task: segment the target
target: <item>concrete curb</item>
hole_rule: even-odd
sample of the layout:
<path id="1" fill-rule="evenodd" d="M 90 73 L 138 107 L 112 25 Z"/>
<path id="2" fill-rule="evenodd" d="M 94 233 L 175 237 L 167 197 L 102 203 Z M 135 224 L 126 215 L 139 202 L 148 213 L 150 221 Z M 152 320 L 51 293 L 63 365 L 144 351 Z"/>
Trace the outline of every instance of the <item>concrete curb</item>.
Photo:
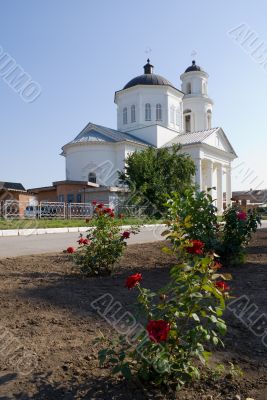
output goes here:
<path id="1" fill-rule="evenodd" d="M 65 227 L 63 228 L 46 228 L 24 229 L 2 230 L 0 230 L 0 237 L 15 236 L 20 236 L 41 235 L 46 234 L 69 233 L 85 233 L 91 227 Z M 141 226 L 148 229 L 146 230 L 153 230 L 156 228 L 160 228 L 165 226 L 165 224 L 146 224 Z M 125 225 L 120 227 L 122 230 L 126 230 L 131 228 L 131 225 Z"/>
<path id="2" fill-rule="evenodd" d="M 46 234 L 69 233 L 84 233 L 91 227 L 66 227 L 64 228 L 44 228 L 24 229 L 2 230 L 0 230 L 0 237 L 15 236 L 20 236 L 41 235 Z M 142 227 L 152 231 L 158 228 L 161 228 L 167 225 L 163 224 L 143 224 Z M 129 225 L 120 226 L 123 231 L 129 229 L 133 226 Z M 267 228 L 267 221 L 262 221 L 262 226 L 258 228 Z"/>

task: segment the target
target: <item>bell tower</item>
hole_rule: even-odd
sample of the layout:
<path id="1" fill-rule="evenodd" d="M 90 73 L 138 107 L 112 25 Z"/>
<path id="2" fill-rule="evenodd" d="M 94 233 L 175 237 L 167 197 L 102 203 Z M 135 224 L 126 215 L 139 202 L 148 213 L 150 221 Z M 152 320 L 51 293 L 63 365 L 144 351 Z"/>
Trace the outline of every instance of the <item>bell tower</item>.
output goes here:
<path id="1" fill-rule="evenodd" d="M 182 91 L 184 92 L 183 103 L 183 132 L 192 132 L 210 129 L 212 126 L 212 112 L 213 102 L 208 95 L 208 74 L 199 67 L 193 59 L 192 65 L 187 68 L 180 78 L 182 82 Z"/>

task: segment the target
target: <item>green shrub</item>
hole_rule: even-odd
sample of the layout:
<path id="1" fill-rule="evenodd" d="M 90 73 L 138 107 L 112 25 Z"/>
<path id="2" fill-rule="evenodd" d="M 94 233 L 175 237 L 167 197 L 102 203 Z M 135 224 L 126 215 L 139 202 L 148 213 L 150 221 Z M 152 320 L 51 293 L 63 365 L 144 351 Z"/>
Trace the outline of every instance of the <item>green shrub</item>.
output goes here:
<path id="1" fill-rule="evenodd" d="M 104 207 L 103 203 L 98 203 L 94 202 L 95 207 L 94 212 L 94 227 L 90 228 L 85 239 L 81 236 L 78 242 L 79 245 L 77 249 L 70 248 L 66 249 L 69 253 L 73 253 L 74 260 L 84 274 L 91 276 L 106 275 L 110 275 L 114 269 L 126 246 L 126 241 L 130 236 L 131 231 L 120 232 L 120 228 L 114 220 L 114 212 L 112 209 Z"/>
<path id="2" fill-rule="evenodd" d="M 255 233 L 260 222 L 260 218 L 258 214 L 256 209 L 246 213 L 242 211 L 236 206 L 232 206 L 227 208 L 223 214 L 222 220 L 224 224 L 223 226 L 221 238 L 221 251 L 220 253 L 222 261 L 228 264 L 237 264 L 245 262 L 245 251 L 246 247 L 251 239 L 253 233 Z"/>
<path id="3" fill-rule="evenodd" d="M 182 196 L 180 193 L 173 193 L 171 197 L 166 204 L 168 208 L 170 220 L 174 221 L 178 218 L 184 224 L 185 232 L 190 239 L 200 240 L 205 243 L 205 250 L 213 250 L 218 248 L 218 229 L 219 227 L 217 219 L 217 208 L 214 206 L 212 198 L 210 194 L 203 191 L 199 192 L 192 189 L 187 189 Z"/>
<path id="4" fill-rule="evenodd" d="M 190 240 L 186 237 L 184 224 L 177 219 L 176 222 L 168 221 L 169 228 L 164 234 L 171 243 L 171 248 L 167 247 L 164 250 L 177 256 L 177 265 L 171 268 L 168 284 L 157 292 L 141 287 L 142 275 L 137 273 L 131 276 L 126 280 L 127 289 L 137 288 L 139 292 L 138 301 L 143 312 L 145 329 L 136 335 L 135 341 L 133 341 L 131 332 L 135 330 L 130 323 L 128 334 L 123 324 L 125 334 L 120 336 L 119 343 L 112 344 L 107 338 L 108 347 L 100 351 L 99 356 L 102 365 L 105 364 L 113 367 L 112 371 L 123 375 L 128 379 L 135 373 L 142 381 L 150 381 L 158 385 L 175 386 L 178 390 L 186 382 L 200 377 L 202 372 L 201 364 L 206 364 L 210 354 L 207 350 L 208 343 L 214 346 L 222 343 L 218 334 L 224 334 L 226 330 L 226 325 L 222 317 L 225 306 L 225 300 L 228 296 L 229 287 L 224 280 L 229 280 L 230 276 L 221 275 L 217 271 L 220 267 L 213 254 L 204 252 L 204 243 L 198 240 Z"/>
<path id="5" fill-rule="evenodd" d="M 238 264 L 245 261 L 245 250 L 254 232 L 256 232 L 258 224 L 260 224 L 260 217 L 256 210 L 250 210 L 247 214 L 242 211 L 235 205 L 229 207 L 224 211 L 220 225 L 218 222 L 217 209 L 214 205 L 211 195 L 205 192 L 196 192 L 191 188 L 182 195 L 174 192 L 166 204 L 169 208 L 169 218 L 174 222 L 178 219 L 184 224 L 185 232 L 188 238 L 200 240 L 205 243 L 205 250 L 210 251 L 214 251 L 220 255 L 220 260 L 225 264 Z"/>

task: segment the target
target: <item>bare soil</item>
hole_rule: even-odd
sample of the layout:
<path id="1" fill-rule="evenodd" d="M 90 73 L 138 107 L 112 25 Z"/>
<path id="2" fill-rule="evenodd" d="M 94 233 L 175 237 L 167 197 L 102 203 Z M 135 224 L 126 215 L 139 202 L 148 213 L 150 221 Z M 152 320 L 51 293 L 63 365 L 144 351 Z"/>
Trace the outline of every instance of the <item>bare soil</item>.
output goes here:
<path id="1" fill-rule="evenodd" d="M 145 244 L 128 246 L 125 254 L 121 260 L 119 270 L 112 277 L 94 278 L 82 278 L 66 254 L 54 254 L 1 259 L 0 264 L 0 400 L 21 399 L 43 399 L 48 400 L 65 399 L 139 400 L 143 399 L 220 400 L 234 400 L 236 395 L 240 395 L 242 400 L 248 397 L 258 400 L 267 400 L 267 349 L 262 342 L 262 338 L 256 336 L 229 311 L 225 312 L 229 328 L 224 340 L 225 348 L 215 352 L 213 360 L 225 363 L 228 370 L 229 362 L 239 365 L 244 372 L 244 376 L 235 378 L 228 373 L 223 378 L 213 379 L 209 378 L 189 386 L 177 394 L 171 393 L 161 393 L 153 387 L 142 387 L 139 382 L 128 383 L 121 379 L 112 377 L 108 369 L 99 367 L 97 357 L 99 347 L 93 344 L 93 340 L 99 335 L 99 331 L 115 337 L 116 333 L 107 323 L 97 315 L 89 304 L 103 293 L 111 293 L 128 311 L 135 311 L 136 292 L 127 290 L 124 286 L 125 278 L 131 273 L 142 272 L 144 286 L 156 289 L 167 281 L 169 268 L 174 260 L 161 252 L 162 243 Z M 256 235 L 248 250 L 247 264 L 241 266 L 224 269 L 233 274 L 231 285 L 233 296 L 247 295 L 258 308 L 256 314 L 267 314 L 267 230 L 260 230 Z M 21 354 L 26 354 L 30 351 L 36 353 L 36 365 L 31 373 L 24 375 L 29 369 L 26 358 L 21 358 L 22 362 L 14 361 L 14 354 Z M 12 339 L 7 353 L 7 339 Z M 14 343 L 18 344 L 20 349 L 16 350 Z"/>

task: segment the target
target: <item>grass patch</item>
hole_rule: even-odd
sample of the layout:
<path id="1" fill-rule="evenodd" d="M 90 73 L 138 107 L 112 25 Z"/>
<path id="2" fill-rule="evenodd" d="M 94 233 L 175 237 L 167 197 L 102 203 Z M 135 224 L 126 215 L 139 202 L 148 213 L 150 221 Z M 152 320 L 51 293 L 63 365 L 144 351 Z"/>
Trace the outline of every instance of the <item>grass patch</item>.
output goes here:
<path id="1" fill-rule="evenodd" d="M 88 222 L 84 219 L 65 219 L 67 220 L 59 219 L 0 219 L 0 230 L 15 229 L 26 229 L 49 228 L 76 227 L 94 226 L 94 220 Z M 131 217 L 123 219 L 116 219 L 117 225 L 135 225 L 150 224 L 161 223 L 164 221 L 155 219 L 147 218 L 138 218 Z"/>

